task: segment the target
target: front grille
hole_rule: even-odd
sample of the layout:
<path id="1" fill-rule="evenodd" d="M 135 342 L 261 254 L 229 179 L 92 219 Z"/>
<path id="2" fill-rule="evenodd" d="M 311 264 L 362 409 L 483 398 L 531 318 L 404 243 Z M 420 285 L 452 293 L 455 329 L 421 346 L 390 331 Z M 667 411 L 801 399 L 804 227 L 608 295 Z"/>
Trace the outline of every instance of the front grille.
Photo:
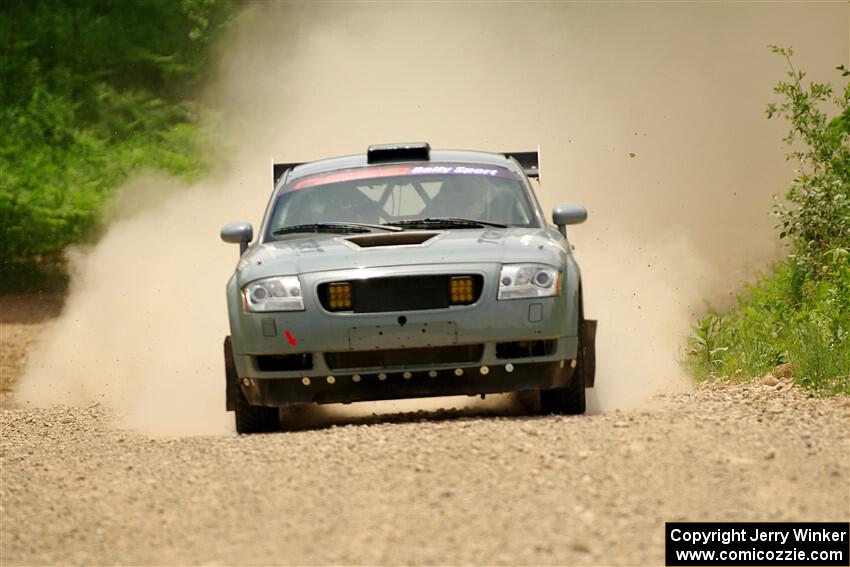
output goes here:
<path id="1" fill-rule="evenodd" d="M 361 351 L 328 352 L 324 354 L 325 360 L 330 369 L 336 370 L 386 369 L 396 367 L 405 367 L 423 365 L 430 365 L 472 363 L 480 361 L 483 353 L 483 345 L 479 344 L 471 345 L 458 345 L 438 347 L 414 348 Z"/>
<path id="2" fill-rule="evenodd" d="M 514 359 L 541 356 L 549 356 L 555 353 L 557 346 L 557 341 L 553 339 L 543 340 L 522 341 L 499 343 L 496 344 L 496 356 L 500 359 Z"/>
<path id="3" fill-rule="evenodd" d="M 347 310 L 357 313 L 374 313 L 396 311 L 408 311 L 446 308 L 450 306 L 450 282 L 453 277 L 465 276 L 473 279 L 473 304 L 480 297 L 483 286 L 483 279 L 482 275 L 460 274 L 401 276 L 365 279 L 361 280 L 350 280 L 352 301 L 352 308 Z M 339 311 L 331 308 L 327 284 L 321 284 L 317 290 L 323 307 L 328 310 Z"/>
<path id="4" fill-rule="evenodd" d="M 309 370 L 313 368 L 313 362 L 312 355 L 308 353 L 306 354 L 268 355 L 259 355 L 255 357 L 257 369 L 261 371 L 274 371 L 278 372 L 285 371 Z"/>

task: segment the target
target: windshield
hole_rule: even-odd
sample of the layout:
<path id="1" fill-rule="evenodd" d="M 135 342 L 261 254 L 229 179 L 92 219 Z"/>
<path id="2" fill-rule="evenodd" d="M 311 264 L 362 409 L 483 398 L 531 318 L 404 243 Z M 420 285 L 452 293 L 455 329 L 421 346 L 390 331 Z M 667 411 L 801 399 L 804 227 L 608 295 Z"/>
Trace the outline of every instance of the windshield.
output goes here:
<path id="1" fill-rule="evenodd" d="M 293 180 L 281 189 L 273 208 L 266 233 L 269 240 L 280 236 L 273 233 L 287 234 L 286 228 L 319 223 L 356 223 L 374 225 L 401 223 L 415 219 L 451 218 L 478 221 L 489 224 L 526 227 L 537 226 L 520 177 L 506 168 L 465 164 L 430 164 L 426 166 L 400 165 L 379 166 L 318 174 Z"/>

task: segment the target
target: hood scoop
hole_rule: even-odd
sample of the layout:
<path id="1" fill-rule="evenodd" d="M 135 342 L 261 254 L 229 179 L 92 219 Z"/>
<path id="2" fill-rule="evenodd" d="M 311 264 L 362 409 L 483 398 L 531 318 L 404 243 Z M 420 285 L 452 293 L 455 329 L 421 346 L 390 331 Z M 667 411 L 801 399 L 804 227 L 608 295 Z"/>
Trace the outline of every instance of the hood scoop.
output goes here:
<path id="1" fill-rule="evenodd" d="M 439 232 L 424 231 L 405 231 L 403 232 L 383 233 L 354 236 L 343 239 L 361 248 L 383 247 L 390 246 L 401 246 L 422 245 L 442 233 Z"/>

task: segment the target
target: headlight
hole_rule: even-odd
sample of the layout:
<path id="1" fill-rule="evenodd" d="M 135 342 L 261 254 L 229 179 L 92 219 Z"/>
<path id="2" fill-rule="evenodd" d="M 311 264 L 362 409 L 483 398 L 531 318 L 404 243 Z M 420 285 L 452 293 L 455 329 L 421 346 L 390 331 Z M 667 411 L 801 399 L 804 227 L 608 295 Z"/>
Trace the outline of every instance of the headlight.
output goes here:
<path id="1" fill-rule="evenodd" d="M 301 311 L 305 309 L 301 292 L 301 285 L 297 276 L 285 276 L 265 279 L 253 282 L 243 288 L 244 304 L 249 312 Z"/>
<path id="2" fill-rule="evenodd" d="M 553 267 L 538 265 L 504 265 L 501 271 L 499 281 L 498 300 L 526 298 L 557 296 L 560 292 L 560 272 Z"/>

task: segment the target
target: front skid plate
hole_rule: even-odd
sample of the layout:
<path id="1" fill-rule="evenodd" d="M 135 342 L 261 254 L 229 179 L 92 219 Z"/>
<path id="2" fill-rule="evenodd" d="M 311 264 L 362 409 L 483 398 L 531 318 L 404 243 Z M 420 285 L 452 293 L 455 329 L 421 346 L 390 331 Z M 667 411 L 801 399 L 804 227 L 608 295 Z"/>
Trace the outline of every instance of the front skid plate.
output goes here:
<path id="1" fill-rule="evenodd" d="M 550 389 L 568 384 L 574 373 L 569 361 L 555 362 L 515 364 L 511 373 L 506 370 L 505 365 L 490 366 L 487 374 L 481 374 L 481 367 L 464 367 L 462 376 L 457 376 L 453 369 L 436 370 L 437 375 L 431 378 L 428 371 L 412 371 L 407 379 L 404 372 L 386 370 L 383 381 L 376 372 L 359 374 L 359 381 L 355 382 L 353 375 L 334 376 L 331 384 L 326 376 L 310 376 L 308 386 L 300 378 L 250 379 L 241 381 L 242 389 L 250 404 L 269 407 L 316 403 L 345 403 L 349 402 L 458 395 L 471 395 L 529 390 Z"/>

